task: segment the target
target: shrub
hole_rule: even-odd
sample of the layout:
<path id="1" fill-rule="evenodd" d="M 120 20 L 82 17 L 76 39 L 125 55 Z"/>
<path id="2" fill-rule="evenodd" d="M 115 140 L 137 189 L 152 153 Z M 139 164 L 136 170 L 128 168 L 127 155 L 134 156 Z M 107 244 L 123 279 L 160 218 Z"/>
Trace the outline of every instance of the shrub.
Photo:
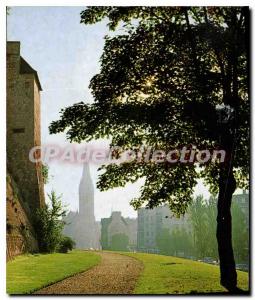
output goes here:
<path id="1" fill-rule="evenodd" d="M 67 236 L 63 236 L 59 244 L 58 248 L 58 252 L 63 253 L 67 253 L 70 249 L 70 251 L 75 247 L 75 243 L 71 238 Z"/>

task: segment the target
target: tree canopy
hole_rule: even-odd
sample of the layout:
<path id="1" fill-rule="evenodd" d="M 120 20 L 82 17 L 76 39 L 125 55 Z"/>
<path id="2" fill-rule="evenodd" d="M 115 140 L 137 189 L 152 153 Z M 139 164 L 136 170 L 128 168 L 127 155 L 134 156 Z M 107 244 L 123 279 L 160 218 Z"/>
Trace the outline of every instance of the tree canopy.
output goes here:
<path id="1" fill-rule="evenodd" d="M 60 119 L 51 123 L 50 133 L 65 132 L 70 141 L 78 142 L 101 138 L 109 138 L 112 146 L 120 146 L 122 150 L 144 148 L 162 149 L 177 148 L 181 145 L 195 145 L 202 149 L 223 148 L 227 143 L 227 137 L 232 136 L 236 150 L 227 157 L 233 161 L 234 175 L 240 188 L 247 188 L 249 168 L 249 124 L 248 69 L 249 45 L 247 41 L 249 34 L 248 11 L 245 7 L 90 7 L 81 12 L 81 24 L 93 24 L 107 18 L 109 30 L 116 31 L 113 35 L 106 36 L 104 50 L 100 60 L 101 65 L 100 72 L 91 79 L 90 86 L 94 100 L 93 105 L 81 102 L 62 110 Z M 145 180 L 139 199 L 132 199 L 131 204 L 136 208 L 145 205 L 150 208 L 166 202 L 176 215 L 185 213 L 192 198 L 192 194 L 198 178 L 203 178 L 210 187 L 212 192 L 217 193 L 220 168 L 218 163 L 198 166 L 193 164 L 144 163 L 143 160 L 127 163 L 106 165 L 102 167 L 105 171 L 99 178 L 98 187 L 103 190 L 124 185 L 128 182 L 134 182 L 143 176 Z"/>

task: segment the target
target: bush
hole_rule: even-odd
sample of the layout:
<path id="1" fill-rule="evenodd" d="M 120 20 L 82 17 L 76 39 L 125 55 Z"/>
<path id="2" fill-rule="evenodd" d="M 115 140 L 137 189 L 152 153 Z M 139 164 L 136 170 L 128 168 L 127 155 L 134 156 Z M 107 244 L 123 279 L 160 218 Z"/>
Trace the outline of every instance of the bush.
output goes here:
<path id="1" fill-rule="evenodd" d="M 63 253 L 67 253 L 70 249 L 70 251 L 75 247 L 75 243 L 71 238 L 67 236 L 63 236 L 59 244 L 58 248 L 58 252 Z"/>

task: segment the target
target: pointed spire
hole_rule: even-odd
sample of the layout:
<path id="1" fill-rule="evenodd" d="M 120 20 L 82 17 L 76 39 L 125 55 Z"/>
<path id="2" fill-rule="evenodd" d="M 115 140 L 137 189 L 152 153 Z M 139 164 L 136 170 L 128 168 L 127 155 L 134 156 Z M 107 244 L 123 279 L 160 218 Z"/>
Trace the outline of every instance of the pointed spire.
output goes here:
<path id="1" fill-rule="evenodd" d="M 89 163 L 85 162 L 83 166 L 83 170 L 82 177 L 87 174 L 91 175 L 90 174 L 90 170 Z"/>
<path id="2" fill-rule="evenodd" d="M 90 168 L 88 163 L 84 163 L 83 168 L 81 180 L 81 182 L 86 182 L 86 184 L 90 184 L 93 185 L 92 176 L 91 178 Z"/>

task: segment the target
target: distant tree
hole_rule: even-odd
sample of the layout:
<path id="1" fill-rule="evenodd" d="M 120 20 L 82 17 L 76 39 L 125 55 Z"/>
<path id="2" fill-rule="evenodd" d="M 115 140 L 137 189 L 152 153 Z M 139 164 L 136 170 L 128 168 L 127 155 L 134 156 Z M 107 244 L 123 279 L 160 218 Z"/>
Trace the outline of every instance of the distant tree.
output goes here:
<path id="1" fill-rule="evenodd" d="M 221 284 L 232 292 L 238 292 L 234 257 L 231 239 L 231 202 L 236 186 L 247 188 L 249 169 L 249 78 L 249 7 L 146 7 L 90 7 L 81 12 L 81 23 L 93 24 L 107 17 L 109 29 L 118 31 L 116 35 L 106 37 L 101 63 L 100 73 L 92 78 L 90 85 L 95 101 L 93 104 L 78 103 L 61 111 L 61 119 L 51 124 L 49 132 L 54 133 L 66 131 L 68 139 L 75 142 L 101 138 L 110 138 L 113 146 L 120 146 L 121 150 L 116 152 L 117 158 L 121 151 L 128 149 L 137 150 L 142 145 L 146 148 L 165 149 L 176 148 L 182 145 L 195 145 L 204 149 L 213 149 L 217 147 L 226 151 L 226 159 L 224 163 L 201 165 L 202 171 L 194 165 L 178 163 L 173 166 L 167 162 L 158 164 L 139 161 L 117 165 L 112 164 L 104 167 L 105 171 L 99 179 L 98 187 L 103 190 L 124 185 L 128 182 L 134 182 L 141 177 L 145 177 L 145 182 L 139 198 L 132 201 L 133 207 L 138 208 L 144 203 L 149 209 L 165 202 L 169 204 L 170 209 L 178 215 L 183 214 L 191 201 L 194 187 L 198 178 L 203 177 L 210 186 L 211 191 L 218 192 L 217 238 L 220 261 Z"/>
<path id="2" fill-rule="evenodd" d="M 128 246 L 129 240 L 127 235 L 120 233 L 121 234 L 116 234 L 112 236 L 112 238 L 110 248 L 111 250 L 120 251 L 128 251 Z"/>
<path id="3" fill-rule="evenodd" d="M 217 224 L 216 220 L 217 214 L 216 199 L 212 197 L 208 200 L 206 200 L 201 196 L 196 197 L 190 207 L 189 212 L 190 220 L 192 228 L 193 235 L 194 241 L 194 247 L 197 257 L 203 258 L 207 256 L 215 258 L 218 258 L 217 245 L 217 240 L 215 234 L 214 235 Z"/>
<path id="4" fill-rule="evenodd" d="M 157 236 L 156 238 L 156 242 L 157 246 L 160 251 L 161 254 L 169 255 L 173 255 L 174 253 L 174 243 L 172 243 L 169 231 L 170 230 L 163 228 Z"/>
<path id="5" fill-rule="evenodd" d="M 190 220 L 192 228 L 194 243 L 194 248 L 198 257 L 202 258 L 206 256 L 208 247 L 208 243 L 207 220 L 205 212 L 205 201 L 202 196 L 198 196 L 194 201 L 191 206 L 190 205 L 189 212 Z"/>
<path id="6" fill-rule="evenodd" d="M 212 257 L 216 259 L 218 259 L 217 239 L 216 240 L 215 231 L 217 227 L 217 199 L 213 197 L 211 197 L 205 202 L 204 213 L 205 211 L 206 223 L 206 231 L 207 235 L 206 239 L 207 241 L 207 245 L 206 256 Z"/>
<path id="7" fill-rule="evenodd" d="M 187 229 L 180 227 L 182 228 L 174 228 L 174 229 L 170 231 L 169 229 L 163 228 L 159 234 L 158 235 L 156 239 L 157 246 L 160 251 L 161 254 L 178 256 L 182 253 L 185 256 L 193 254 L 193 243 L 191 237 L 191 235 L 185 230 Z"/>
<path id="8" fill-rule="evenodd" d="M 193 254 L 193 242 L 191 236 L 191 235 L 185 228 L 181 227 L 176 229 L 170 234 L 170 236 L 174 235 L 175 237 L 176 243 L 176 247 L 175 251 L 177 252 L 177 255 L 180 255 L 180 253 L 184 256 L 190 255 Z"/>
<path id="9" fill-rule="evenodd" d="M 36 231 L 36 236 L 38 241 L 39 247 L 39 251 L 43 253 L 50 253 L 55 251 L 59 245 L 62 239 L 62 231 L 65 224 L 62 219 L 66 214 L 66 210 L 62 206 L 61 197 L 56 196 L 55 190 L 51 192 L 48 196 L 50 201 L 50 205 L 46 204 L 44 207 L 37 209 L 37 210 L 34 222 L 34 227 Z"/>
<path id="10" fill-rule="evenodd" d="M 249 258 L 248 256 L 249 252 L 248 250 L 249 246 L 249 231 L 244 212 L 243 212 L 238 203 L 233 203 L 232 208 L 232 220 L 233 226 L 232 227 L 233 234 L 233 247 L 235 251 L 235 256 L 237 261 L 240 262 L 248 262 Z"/>

